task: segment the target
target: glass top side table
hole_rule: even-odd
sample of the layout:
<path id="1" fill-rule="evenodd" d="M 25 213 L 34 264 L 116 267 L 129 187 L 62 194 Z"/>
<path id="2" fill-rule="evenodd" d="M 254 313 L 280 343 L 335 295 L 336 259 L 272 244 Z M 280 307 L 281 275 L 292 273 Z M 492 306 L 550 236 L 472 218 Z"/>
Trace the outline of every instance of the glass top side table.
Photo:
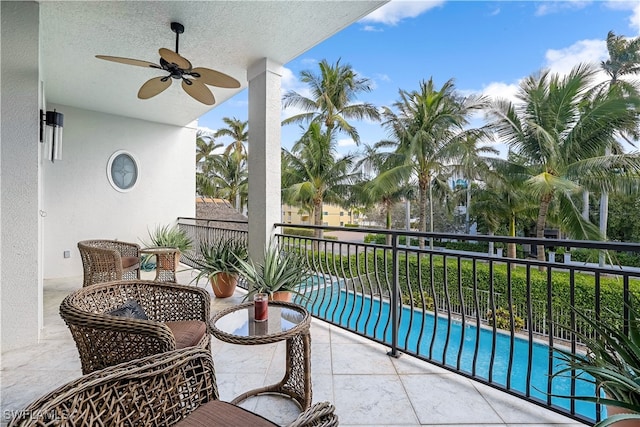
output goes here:
<path id="1" fill-rule="evenodd" d="M 255 345 L 266 344 L 286 340 L 286 367 L 285 374 L 281 381 L 275 384 L 252 390 L 237 396 L 231 403 L 236 404 L 250 397 L 266 393 L 282 394 L 294 399 L 303 410 L 310 407 L 312 399 L 310 361 L 310 325 L 311 317 L 306 309 L 299 305 L 285 302 L 269 301 L 268 308 L 268 320 L 263 322 L 256 322 L 253 317 L 254 309 L 253 302 L 237 305 L 221 311 L 214 316 L 210 322 L 212 334 L 217 338 L 228 343 L 243 345 Z"/>

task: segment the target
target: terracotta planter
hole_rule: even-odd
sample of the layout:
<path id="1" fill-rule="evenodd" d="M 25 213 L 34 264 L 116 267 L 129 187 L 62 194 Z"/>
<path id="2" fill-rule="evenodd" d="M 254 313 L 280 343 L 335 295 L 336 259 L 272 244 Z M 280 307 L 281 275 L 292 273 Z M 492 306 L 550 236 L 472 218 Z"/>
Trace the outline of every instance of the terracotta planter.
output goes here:
<path id="1" fill-rule="evenodd" d="M 607 405 L 606 408 L 608 417 L 614 415 L 630 413 L 634 413 L 626 408 L 622 408 L 615 406 L 611 406 Z M 620 421 L 613 424 L 614 427 L 640 427 L 640 420 L 634 420 L 630 420 Z"/>
<path id="2" fill-rule="evenodd" d="M 276 291 L 271 294 L 270 299 L 274 301 L 278 301 L 291 302 L 293 293 L 289 291 Z"/>
<path id="3" fill-rule="evenodd" d="M 238 279 L 238 275 L 233 273 L 220 272 L 210 278 L 210 280 L 215 296 L 219 298 L 225 298 L 230 297 L 233 295 L 237 285 Z"/>

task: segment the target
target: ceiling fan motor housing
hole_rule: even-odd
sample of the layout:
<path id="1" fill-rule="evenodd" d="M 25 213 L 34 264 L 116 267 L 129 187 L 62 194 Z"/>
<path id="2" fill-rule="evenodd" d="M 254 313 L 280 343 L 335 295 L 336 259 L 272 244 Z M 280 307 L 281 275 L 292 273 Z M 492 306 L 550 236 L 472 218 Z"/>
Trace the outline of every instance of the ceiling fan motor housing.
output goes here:
<path id="1" fill-rule="evenodd" d="M 185 33 L 184 32 L 184 26 L 181 24 L 177 22 L 172 22 L 171 25 L 171 29 L 174 33 L 179 34 Z"/>

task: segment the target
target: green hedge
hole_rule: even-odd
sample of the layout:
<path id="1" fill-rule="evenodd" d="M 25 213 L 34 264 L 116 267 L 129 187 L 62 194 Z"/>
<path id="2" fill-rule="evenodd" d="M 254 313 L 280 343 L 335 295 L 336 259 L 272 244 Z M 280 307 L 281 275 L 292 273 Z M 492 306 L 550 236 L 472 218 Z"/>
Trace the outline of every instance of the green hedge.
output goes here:
<path id="1" fill-rule="evenodd" d="M 640 254 L 623 252 L 609 251 L 606 260 L 607 263 L 611 262 L 615 265 L 619 265 L 635 267 L 640 267 Z M 581 262 L 598 263 L 600 251 L 596 249 L 571 249 L 571 260 L 574 261 Z"/>
<path id="2" fill-rule="evenodd" d="M 479 291 L 491 291 L 495 294 L 502 294 L 506 300 L 495 303 L 497 308 L 509 308 L 505 302 L 509 295 L 514 306 L 526 306 L 529 300 L 536 301 L 546 307 L 547 298 L 551 298 L 554 320 L 568 326 L 571 313 L 571 298 L 570 273 L 552 270 L 550 290 L 547 285 L 547 273 L 531 267 L 529 287 L 527 285 L 527 272 L 524 266 L 512 266 L 510 274 L 511 284 L 509 288 L 507 266 L 503 264 L 493 264 L 492 269 L 488 263 L 476 262 L 476 274 L 475 283 Z M 418 279 L 418 259 L 416 255 L 410 255 L 408 261 L 405 255 L 399 255 L 399 283 L 404 303 L 413 302 L 414 306 L 432 309 L 434 300 L 446 296 L 452 306 L 460 303 L 458 282 L 465 288 L 474 288 L 473 261 L 463 260 L 458 267 L 458 261 L 448 258 L 445 270 L 443 256 L 434 255 L 432 267 L 429 256 L 421 256 L 420 283 Z M 385 260 L 383 251 L 377 251 L 375 256 L 371 253 L 347 256 L 332 255 L 325 252 L 317 253 L 315 259 L 309 258 L 312 267 L 325 274 L 330 274 L 340 277 L 349 278 L 368 273 L 374 278 L 372 282 L 366 281 L 360 285 L 365 293 L 371 292 L 387 294 L 391 291 L 392 259 L 388 253 Z M 600 296 L 601 316 L 605 318 L 615 318 L 614 313 L 621 314 L 623 306 L 623 285 L 621 277 L 600 277 Z M 590 274 L 574 272 L 574 305 L 579 311 L 587 313 L 595 308 L 595 277 Z M 546 308 L 536 311 L 535 306 L 532 314 L 534 323 L 544 323 L 547 315 Z M 630 291 L 634 294 L 640 296 L 640 280 L 630 280 Z M 516 313 L 516 315 L 526 319 L 526 313 Z M 445 274 L 448 282 L 445 288 Z M 373 285 L 377 289 L 367 289 Z M 433 274 L 433 287 L 431 280 Z"/>

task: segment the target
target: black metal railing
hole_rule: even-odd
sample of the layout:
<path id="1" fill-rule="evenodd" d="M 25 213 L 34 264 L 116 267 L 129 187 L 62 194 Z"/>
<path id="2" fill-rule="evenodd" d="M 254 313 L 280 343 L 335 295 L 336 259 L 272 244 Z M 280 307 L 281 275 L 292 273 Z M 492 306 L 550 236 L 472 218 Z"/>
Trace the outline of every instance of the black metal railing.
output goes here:
<path id="1" fill-rule="evenodd" d="M 557 349 L 578 353 L 585 351 L 574 330 L 589 336 L 591 332 L 570 307 L 575 307 L 585 315 L 617 322 L 620 316 L 625 316 L 630 293 L 640 294 L 640 269 L 617 265 L 616 260 L 629 253 L 640 254 L 640 244 L 447 234 L 282 224 L 275 227 L 287 227 L 287 234 L 279 233 L 275 235 L 284 250 L 306 253 L 312 278 L 300 286 L 297 301 L 307 307 L 314 316 L 389 347 L 389 356 L 397 356 L 402 353 L 424 360 L 586 423 L 601 419 L 601 407 L 597 405 L 556 395 L 596 395 L 593 385 L 570 378 L 553 376 L 560 368 Z M 594 262 L 571 261 L 571 250 L 595 250 Z M 206 225 L 195 225 L 195 236 L 213 236 L 230 230 L 208 231 Z M 502 256 L 472 249 L 474 243 L 478 247 L 504 246 Z M 540 261 L 525 255 L 543 247 L 551 261 Z M 598 253 L 604 253 L 612 265 L 597 265 Z M 384 236 L 375 242 L 365 243 L 364 236 L 375 234 Z M 307 236 L 298 235 L 292 229 L 306 229 Z M 349 232 L 349 241 L 340 239 L 340 233 Z M 321 230 L 323 237 L 312 237 Z M 508 258 L 504 252 L 518 257 Z M 354 238 L 354 232 L 363 237 Z"/>
<path id="2" fill-rule="evenodd" d="M 186 232 L 193 243 L 192 247 L 181 260 L 182 263 L 191 267 L 195 268 L 196 264 L 191 260 L 200 259 L 200 242 L 214 242 L 219 240 L 232 239 L 238 239 L 242 241 L 246 244 L 248 237 L 248 222 L 245 220 L 223 220 L 183 217 L 178 217 L 178 227 Z"/>

